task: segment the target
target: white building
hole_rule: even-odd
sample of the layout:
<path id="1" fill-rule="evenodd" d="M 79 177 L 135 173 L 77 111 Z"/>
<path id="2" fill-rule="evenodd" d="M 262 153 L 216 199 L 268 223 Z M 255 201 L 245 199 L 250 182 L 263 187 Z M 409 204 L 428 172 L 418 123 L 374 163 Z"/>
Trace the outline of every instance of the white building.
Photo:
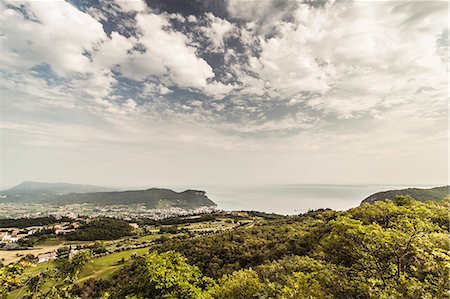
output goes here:
<path id="1" fill-rule="evenodd" d="M 20 238 L 14 237 L 13 236 L 8 234 L 9 233 L 5 233 L 2 238 L 1 241 L 3 242 L 10 243 L 14 243 L 18 241 L 19 239 Z"/>
<path id="2" fill-rule="evenodd" d="M 38 259 L 37 263 L 39 264 L 40 263 L 51 261 L 56 259 L 57 255 L 55 251 L 52 252 L 41 254 L 37 256 Z"/>

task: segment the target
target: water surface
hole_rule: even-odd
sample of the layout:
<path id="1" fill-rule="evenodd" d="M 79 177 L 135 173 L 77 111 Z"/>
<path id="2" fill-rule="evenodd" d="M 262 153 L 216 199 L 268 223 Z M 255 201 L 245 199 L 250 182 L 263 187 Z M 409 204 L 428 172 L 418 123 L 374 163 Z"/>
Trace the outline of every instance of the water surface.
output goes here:
<path id="1" fill-rule="evenodd" d="M 362 200 L 374 193 L 387 190 L 408 188 L 413 186 L 397 185 L 265 185 L 261 186 L 250 186 L 246 187 L 236 186 L 197 186 L 194 188 L 205 190 L 209 198 L 218 204 L 218 209 L 229 210 L 256 210 L 270 213 L 291 214 L 297 214 L 305 212 L 311 209 L 326 208 L 330 208 L 336 210 L 345 210 L 359 205 Z M 415 186 L 427 188 L 433 186 Z"/>

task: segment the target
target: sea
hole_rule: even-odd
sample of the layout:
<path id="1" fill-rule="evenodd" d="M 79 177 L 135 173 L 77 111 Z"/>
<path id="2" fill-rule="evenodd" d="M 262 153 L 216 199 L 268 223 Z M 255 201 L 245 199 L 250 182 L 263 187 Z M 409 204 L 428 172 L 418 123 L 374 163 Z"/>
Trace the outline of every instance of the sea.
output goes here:
<path id="1" fill-rule="evenodd" d="M 321 208 L 330 208 L 336 210 L 345 210 L 359 206 L 362 201 L 369 196 L 377 192 L 395 189 L 402 189 L 411 187 L 428 188 L 436 186 L 434 185 L 363 185 L 359 184 L 351 185 L 290 184 L 288 185 L 265 185 L 243 186 L 190 186 L 190 189 L 205 190 L 208 197 L 218 205 L 218 209 L 225 210 L 251 210 L 288 215 L 294 215 Z M 178 191 L 182 191 L 187 188 L 182 188 L 178 186 L 172 188 Z"/>

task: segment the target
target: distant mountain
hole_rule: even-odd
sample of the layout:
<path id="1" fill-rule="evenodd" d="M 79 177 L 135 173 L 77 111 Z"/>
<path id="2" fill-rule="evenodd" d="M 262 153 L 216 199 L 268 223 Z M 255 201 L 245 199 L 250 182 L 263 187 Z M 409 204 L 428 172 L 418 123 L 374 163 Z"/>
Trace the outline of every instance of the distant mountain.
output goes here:
<path id="1" fill-rule="evenodd" d="M 449 195 L 449 186 L 442 186 L 440 187 L 436 187 L 427 189 L 415 188 L 410 188 L 398 190 L 392 190 L 380 192 L 374 194 L 368 197 L 361 202 L 364 203 L 373 203 L 376 201 L 382 201 L 388 199 L 392 200 L 401 195 L 405 196 L 409 196 L 419 201 L 438 201 L 442 200 Z"/>
<path id="2" fill-rule="evenodd" d="M 14 187 L 0 192 L 0 202 L 29 203 L 45 203 L 57 205 L 63 205 L 79 203 L 89 203 L 99 205 L 111 205 L 144 204 L 149 208 L 164 208 L 177 207 L 187 209 L 192 209 L 204 206 L 216 206 L 216 204 L 207 197 L 205 191 L 192 190 L 188 190 L 181 192 L 177 192 L 167 189 L 162 189 L 154 188 L 146 190 L 114 191 L 110 188 L 88 185 L 84 185 L 61 183 L 50 183 L 32 182 L 26 181 Z"/>
<path id="3" fill-rule="evenodd" d="M 188 190 L 181 192 L 177 192 L 167 189 L 151 188 L 153 189 L 143 190 L 119 191 L 115 192 L 75 193 L 60 196 L 53 201 L 61 205 L 73 203 L 89 203 L 101 205 L 112 205 L 133 204 L 144 203 L 147 208 L 162 208 L 177 207 L 186 209 L 190 209 L 205 206 L 216 206 L 216 204 L 207 197 L 205 191 L 192 190 Z"/>
<path id="4" fill-rule="evenodd" d="M 49 200 L 57 196 L 73 193 L 100 192 L 103 191 L 111 191 L 115 189 L 91 185 L 60 183 L 48 183 L 28 181 L 25 181 L 7 190 L 0 191 L 0 201 L 7 202 L 39 202 Z"/>

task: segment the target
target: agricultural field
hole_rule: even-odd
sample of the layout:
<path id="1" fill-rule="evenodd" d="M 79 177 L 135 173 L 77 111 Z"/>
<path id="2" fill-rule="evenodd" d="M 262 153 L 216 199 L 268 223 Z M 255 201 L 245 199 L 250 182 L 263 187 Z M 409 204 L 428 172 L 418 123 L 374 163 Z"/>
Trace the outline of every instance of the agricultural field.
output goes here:
<path id="1" fill-rule="evenodd" d="M 35 256 L 45 253 L 54 251 L 64 245 L 60 244 L 59 245 L 45 246 L 40 246 L 36 248 L 31 249 L 17 250 L 1 250 L 0 253 L 0 259 L 2 263 L 7 264 L 14 263 L 18 261 L 24 256 L 28 254 L 32 254 Z"/>

